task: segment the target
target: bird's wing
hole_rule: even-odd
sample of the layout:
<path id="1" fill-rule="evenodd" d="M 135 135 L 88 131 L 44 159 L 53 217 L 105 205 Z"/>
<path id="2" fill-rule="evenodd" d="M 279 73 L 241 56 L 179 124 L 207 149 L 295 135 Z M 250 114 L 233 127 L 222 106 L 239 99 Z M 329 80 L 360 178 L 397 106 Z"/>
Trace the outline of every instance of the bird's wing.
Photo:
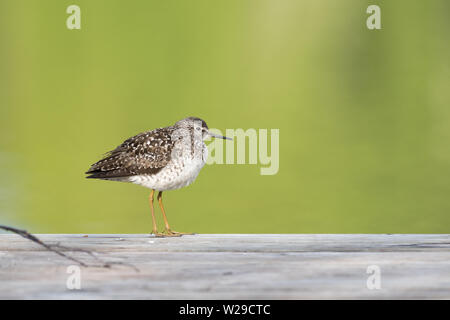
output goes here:
<path id="1" fill-rule="evenodd" d="M 87 178 L 110 179 L 146 174 L 150 175 L 155 174 L 161 170 L 171 160 L 171 154 L 174 143 L 171 138 L 171 128 L 162 128 L 142 133 L 130 138 L 125 141 L 115 149 L 106 154 L 104 158 L 92 165 L 90 169 L 86 172 Z"/>

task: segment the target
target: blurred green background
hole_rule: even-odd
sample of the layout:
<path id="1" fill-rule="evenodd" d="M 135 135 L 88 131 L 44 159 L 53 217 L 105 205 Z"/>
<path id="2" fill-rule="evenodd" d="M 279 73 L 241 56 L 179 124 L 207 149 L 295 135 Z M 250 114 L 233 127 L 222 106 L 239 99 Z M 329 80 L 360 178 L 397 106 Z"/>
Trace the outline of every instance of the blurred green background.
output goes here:
<path id="1" fill-rule="evenodd" d="M 201 116 L 212 128 L 280 128 L 280 171 L 274 176 L 261 176 L 259 165 L 207 165 L 189 188 L 165 193 L 165 207 L 174 230 L 204 233 L 450 233 L 450 19 L 450 1 L 273 0 L 71 1 L 1 0 L 0 11 L 0 222 L 39 233 L 145 233 L 151 231 L 151 218 L 147 200 L 149 189 L 125 183 L 86 180 L 83 173 L 106 152 L 134 134 L 173 123 L 187 116 Z M 68 30 L 66 9 L 71 3 L 81 6 L 82 30 Z M 381 6 L 382 30 L 368 30 L 366 9 L 371 3 Z"/>

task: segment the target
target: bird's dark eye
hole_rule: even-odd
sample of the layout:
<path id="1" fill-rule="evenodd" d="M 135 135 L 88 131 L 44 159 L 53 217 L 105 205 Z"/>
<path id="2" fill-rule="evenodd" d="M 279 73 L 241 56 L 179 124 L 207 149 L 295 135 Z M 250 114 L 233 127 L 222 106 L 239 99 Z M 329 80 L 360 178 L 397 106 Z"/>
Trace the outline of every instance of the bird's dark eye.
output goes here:
<path id="1" fill-rule="evenodd" d="M 200 127 L 196 127 L 196 131 L 197 129 L 198 131 L 202 129 Z"/>

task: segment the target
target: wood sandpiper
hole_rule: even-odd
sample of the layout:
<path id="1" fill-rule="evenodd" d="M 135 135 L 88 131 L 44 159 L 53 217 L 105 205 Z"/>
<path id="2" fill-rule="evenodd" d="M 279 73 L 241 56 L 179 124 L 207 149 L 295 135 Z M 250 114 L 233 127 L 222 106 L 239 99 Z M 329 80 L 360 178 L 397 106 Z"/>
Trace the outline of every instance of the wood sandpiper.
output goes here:
<path id="1" fill-rule="evenodd" d="M 92 165 L 86 173 L 88 178 L 129 182 L 152 189 L 149 198 L 151 210 L 153 227 L 152 232 L 155 236 L 180 236 L 187 233 L 176 232 L 170 228 L 163 205 L 162 198 L 163 191 L 178 189 L 189 185 L 195 180 L 206 161 L 208 153 L 204 140 L 211 137 L 232 140 L 223 136 L 217 135 L 209 131 L 207 124 L 202 119 L 195 117 L 189 117 L 175 123 L 174 125 L 141 133 L 128 139 L 113 150 L 109 152 L 99 161 Z M 153 205 L 155 191 L 159 191 L 157 197 L 164 219 L 165 229 L 163 233 L 158 233 Z"/>

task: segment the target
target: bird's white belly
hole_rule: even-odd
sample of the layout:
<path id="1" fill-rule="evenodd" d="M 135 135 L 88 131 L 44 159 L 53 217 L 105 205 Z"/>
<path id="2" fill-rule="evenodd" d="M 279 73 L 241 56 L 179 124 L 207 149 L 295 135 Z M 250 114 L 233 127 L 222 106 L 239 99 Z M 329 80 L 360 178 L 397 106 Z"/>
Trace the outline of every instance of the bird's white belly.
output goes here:
<path id="1" fill-rule="evenodd" d="M 202 159 L 181 159 L 178 161 L 171 161 L 169 164 L 156 174 L 152 175 L 138 175 L 129 177 L 129 182 L 160 191 L 171 190 L 178 189 L 190 185 L 195 180 L 205 163 Z"/>

